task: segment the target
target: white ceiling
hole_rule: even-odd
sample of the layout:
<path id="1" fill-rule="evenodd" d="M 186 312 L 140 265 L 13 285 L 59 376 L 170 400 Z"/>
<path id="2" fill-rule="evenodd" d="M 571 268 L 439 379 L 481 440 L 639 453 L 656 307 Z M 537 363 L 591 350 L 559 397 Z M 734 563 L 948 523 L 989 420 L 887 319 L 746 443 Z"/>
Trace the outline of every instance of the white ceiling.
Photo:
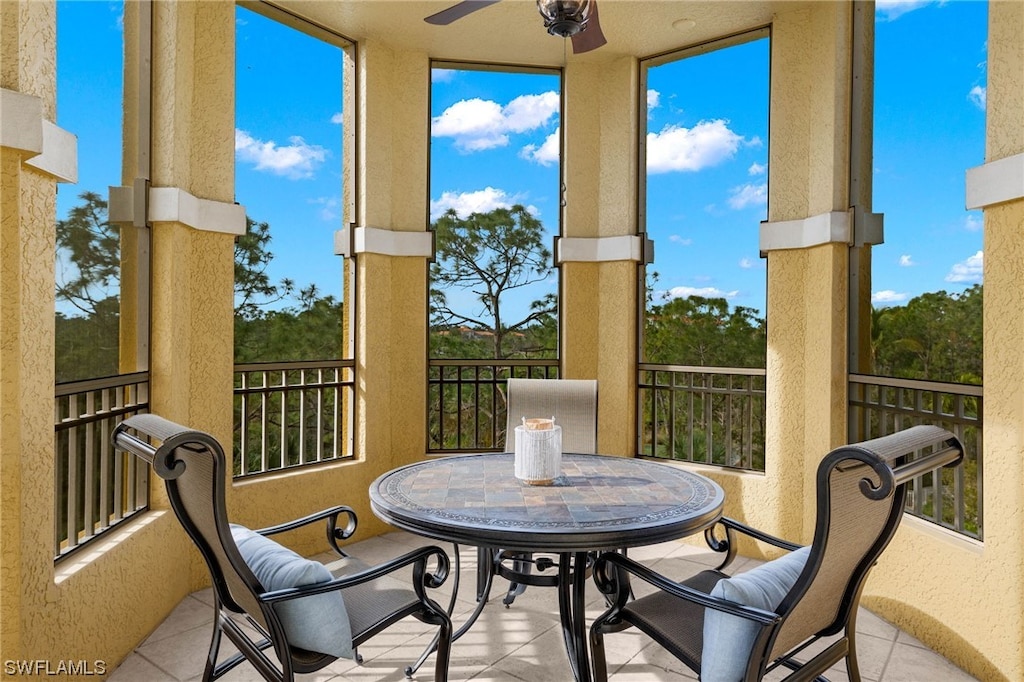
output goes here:
<path id="1" fill-rule="evenodd" d="M 274 4 L 356 41 L 366 38 L 425 52 L 433 59 L 556 67 L 568 60 L 602 61 L 626 55 L 647 57 L 767 25 L 775 12 L 801 4 L 792 0 L 751 2 L 735 0 L 600 0 L 600 25 L 609 43 L 596 50 L 575 57 L 567 40 L 547 34 L 534 0 L 505 0 L 481 9 L 446 26 L 429 25 L 423 19 L 454 4 L 458 0 L 275 0 Z"/>

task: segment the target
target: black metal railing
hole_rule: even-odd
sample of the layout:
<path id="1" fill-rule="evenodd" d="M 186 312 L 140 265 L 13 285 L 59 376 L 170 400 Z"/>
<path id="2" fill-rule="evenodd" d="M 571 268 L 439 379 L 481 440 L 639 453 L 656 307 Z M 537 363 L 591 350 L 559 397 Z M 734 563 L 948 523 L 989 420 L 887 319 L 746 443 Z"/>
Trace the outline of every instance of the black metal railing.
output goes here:
<path id="1" fill-rule="evenodd" d="M 638 453 L 643 456 L 760 471 L 764 471 L 765 453 L 765 370 L 758 368 L 730 368 L 651 364 L 640 364 L 638 381 Z"/>
<path id="2" fill-rule="evenodd" d="M 113 428 L 128 416 L 149 411 L 149 376 L 145 371 L 111 377 L 58 384 L 55 389 L 55 533 L 54 556 L 60 559 L 148 506 L 148 467 L 138 466 L 136 458 L 114 450 L 110 438 Z"/>
<path id="3" fill-rule="evenodd" d="M 979 539 L 983 538 L 982 480 L 983 386 L 850 374 L 849 379 L 849 409 L 850 441 L 854 442 L 882 436 L 920 424 L 933 424 L 948 429 L 961 439 L 965 447 L 965 460 L 956 468 L 922 476 L 911 483 L 907 512 L 970 537 Z"/>
<path id="4" fill-rule="evenodd" d="M 352 458 L 352 406 L 354 398 L 354 360 L 345 360 L 257 363 L 236 365 L 234 388 L 234 476 L 246 476 L 270 472 L 291 467 Z"/>
<path id="5" fill-rule="evenodd" d="M 433 359 L 428 362 L 427 433 L 428 452 L 439 453 L 501 451 L 504 445 L 506 422 L 506 383 L 509 378 L 558 378 L 558 360 L 503 360 Z"/>

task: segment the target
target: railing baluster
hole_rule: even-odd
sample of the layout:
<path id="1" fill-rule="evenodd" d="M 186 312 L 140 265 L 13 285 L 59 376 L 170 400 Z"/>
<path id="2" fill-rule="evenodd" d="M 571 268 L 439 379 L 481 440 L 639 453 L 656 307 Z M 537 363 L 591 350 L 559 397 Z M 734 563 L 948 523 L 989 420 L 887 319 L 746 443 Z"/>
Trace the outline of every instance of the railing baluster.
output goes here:
<path id="1" fill-rule="evenodd" d="M 261 372 L 261 388 L 263 389 L 260 395 L 261 402 L 260 415 L 260 430 L 261 436 L 260 459 L 260 466 L 259 471 L 267 471 L 269 468 L 269 442 L 270 438 L 268 413 L 269 409 L 268 403 L 270 396 L 269 386 L 267 384 L 267 371 Z"/>
<path id="2" fill-rule="evenodd" d="M 966 450 L 965 462 L 954 470 L 948 485 L 943 481 L 943 471 L 935 472 L 930 476 L 931 486 L 925 486 L 924 476 L 913 480 L 913 494 L 908 501 L 908 512 L 971 537 L 981 539 L 983 535 L 983 496 L 981 488 L 982 448 L 982 386 L 865 375 L 849 375 L 851 421 L 858 415 L 863 433 L 858 434 L 861 440 L 889 434 L 889 424 L 896 430 L 924 423 L 933 423 L 951 430 L 963 439 Z M 967 467 L 972 465 L 979 470 L 977 479 L 972 478 L 969 484 L 975 487 L 976 494 L 968 496 Z M 886 400 L 885 395 L 893 395 L 893 400 Z M 952 486 L 948 501 L 946 490 Z M 950 410 L 945 408 L 946 401 L 950 401 Z"/>
<path id="3" fill-rule="evenodd" d="M 558 360 L 449 360 L 433 359 L 428 362 L 427 408 L 428 412 L 428 452 L 465 452 L 498 451 L 502 449 L 507 413 L 502 388 L 510 377 L 556 378 L 558 374 Z"/>
<path id="4" fill-rule="evenodd" d="M 638 452 L 654 457 L 751 469 L 763 469 L 763 462 L 755 462 L 755 449 L 763 453 L 764 443 L 763 425 L 765 408 L 763 379 L 766 370 L 755 368 L 728 368 L 640 364 L 638 381 Z M 721 461 L 716 460 L 716 446 L 720 451 Z M 755 423 L 761 427 L 755 438 Z"/>
<path id="5" fill-rule="evenodd" d="M 111 429 L 126 417 L 148 409 L 148 374 L 139 373 L 59 384 L 55 391 L 54 434 L 55 482 L 54 557 L 61 559 L 146 506 L 145 488 L 148 481 L 144 471 L 122 479 L 122 456 L 114 451 L 110 439 Z"/>
<path id="6" fill-rule="evenodd" d="M 123 478 L 123 473 L 125 458 L 125 454 L 118 454 L 114 460 L 113 487 L 113 499 L 117 502 L 114 507 L 114 515 L 115 521 L 121 521 L 124 515 L 125 481 Z M 115 396 L 115 404 L 120 410 L 126 403 L 130 403 L 127 393 L 119 390 Z"/>
<path id="7" fill-rule="evenodd" d="M 78 469 L 78 427 L 73 425 L 69 431 L 66 455 L 68 465 L 66 514 L 67 524 L 67 546 L 69 550 L 77 545 L 78 535 L 78 515 L 77 510 L 79 478 Z M 80 416 L 78 408 L 78 395 L 69 397 L 69 414 L 71 418 L 77 420 Z"/>
<path id="8" fill-rule="evenodd" d="M 85 427 L 85 440 L 83 456 L 83 464 L 81 485 L 83 494 L 82 505 L 82 524 L 83 540 L 92 537 L 95 526 L 95 518 L 96 506 L 93 491 L 93 479 L 96 473 L 96 443 L 95 432 L 96 426 L 95 422 Z M 86 392 L 86 415 L 91 416 L 96 415 L 95 400 L 95 391 Z"/>
<path id="9" fill-rule="evenodd" d="M 248 474 L 248 465 L 246 455 L 249 450 L 249 394 L 246 390 L 248 386 L 248 372 L 237 372 L 241 393 L 239 400 L 237 437 L 239 446 L 235 453 L 236 462 L 233 468 L 242 475 Z"/>
<path id="10" fill-rule="evenodd" d="M 350 457 L 350 439 L 345 440 L 344 433 L 351 435 L 353 420 L 349 419 L 347 408 L 354 403 L 354 382 L 350 373 L 355 364 L 353 360 L 301 361 L 236 365 L 235 398 L 242 407 L 236 415 L 235 431 L 239 434 L 235 454 L 240 460 L 236 475 L 244 476 Z M 348 426 L 344 427 L 343 412 L 348 420 Z"/>
<path id="11" fill-rule="evenodd" d="M 109 527 L 114 501 L 111 497 L 110 483 L 111 467 L 111 458 L 118 456 L 112 448 L 109 440 L 111 431 L 114 425 L 110 419 L 104 419 L 101 423 L 100 436 L 101 434 L 99 484 L 99 518 L 103 527 Z M 102 409 L 105 414 L 109 414 L 111 410 L 110 394 L 117 389 L 103 389 L 102 394 Z"/>

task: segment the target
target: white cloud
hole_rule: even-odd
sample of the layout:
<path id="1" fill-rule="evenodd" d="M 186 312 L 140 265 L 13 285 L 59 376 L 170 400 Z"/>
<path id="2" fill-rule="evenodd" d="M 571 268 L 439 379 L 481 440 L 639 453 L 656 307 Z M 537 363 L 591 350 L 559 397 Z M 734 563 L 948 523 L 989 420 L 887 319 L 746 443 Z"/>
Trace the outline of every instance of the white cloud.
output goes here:
<path id="1" fill-rule="evenodd" d="M 718 164 L 732 157 L 743 138 L 728 128 L 727 121 L 720 119 L 710 121 L 702 121 L 691 128 L 675 125 L 668 125 L 658 133 L 647 133 L 647 170 L 651 173 L 659 173 L 675 171 L 695 171 Z"/>
<path id="2" fill-rule="evenodd" d="M 557 93 L 552 90 L 538 95 L 522 95 L 514 99 L 502 109 L 508 129 L 514 132 L 525 132 L 543 126 L 559 111 L 560 99 Z"/>
<path id="3" fill-rule="evenodd" d="M 754 261 L 749 258 L 745 257 L 740 259 L 739 263 L 739 267 L 743 269 L 752 269 L 754 266 Z"/>
<path id="4" fill-rule="evenodd" d="M 331 123 L 336 124 L 342 124 L 344 119 L 343 112 L 336 112 L 330 119 Z"/>
<path id="5" fill-rule="evenodd" d="M 520 152 L 520 157 L 539 164 L 543 166 L 548 166 L 558 162 L 560 150 L 560 128 L 556 128 L 556 130 L 546 138 L 544 142 L 539 146 L 531 144 L 524 146 Z"/>
<path id="6" fill-rule="evenodd" d="M 945 278 L 946 282 L 972 284 L 981 282 L 983 278 L 983 251 L 979 250 L 974 255 L 959 263 L 954 264 Z"/>
<path id="7" fill-rule="evenodd" d="M 972 87 L 968 94 L 968 99 L 976 106 L 983 111 L 985 111 L 987 106 L 987 88 L 982 86 L 977 85 Z"/>
<path id="8" fill-rule="evenodd" d="M 670 289 L 662 294 L 665 299 L 686 298 L 693 296 L 698 296 L 706 298 L 733 298 L 740 294 L 738 290 L 726 292 L 714 287 L 699 287 L 678 286 Z"/>
<path id="9" fill-rule="evenodd" d="M 503 106 L 494 101 L 477 98 L 459 101 L 431 120 L 431 134 L 435 137 L 453 137 L 456 148 L 465 153 L 509 145 L 509 133 L 522 133 L 534 130 L 547 124 L 559 112 L 560 100 L 556 92 L 550 91 L 537 95 L 522 95 Z"/>
<path id="10" fill-rule="evenodd" d="M 321 219 L 328 222 L 336 219 L 339 215 L 338 209 L 340 205 L 340 200 L 336 197 L 320 197 L 309 200 L 308 203 L 321 206 L 319 213 Z"/>
<path id="11" fill-rule="evenodd" d="M 748 168 L 748 174 L 752 176 L 761 175 L 765 173 L 767 169 L 766 165 L 754 163 Z"/>
<path id="12" fill-rule="evenodd" d="M 288 145 L 280 146 L 274 141 L 264 141 L 255 138 L 245 131 L 236 128 L 235 135 L 235 149 L 237 158 L 242 161 L 253 164 L 257 171 L 266 171 L 292 179 L 310 178 L 328 156 L 329 151 L 321 146 L 308 144 L 299 136 L 290 136 Z"/>
<path id="13" fill-rule="evenodd" d="M 766 205 L 767 201 L 767 183 L 756 185 L 747 184 L 730 190 L 731 194 L 728 200 L 729 205 L 734 209 L 738 210 L 750 206 Z"/>
<path id="14" fill-rule="evenodd" d="M 495 102 L 474 98 L 457 102 L 431 121 L 431 134 L 436 137 L 454 137 L 456 146 L 465 151 L 475 151 L 508 144 L 501 106 Z"/>
<path id="15" fill-rule="evenodd" d="M 915 266 L 918 264 L 913 261 L 911 255 L 907 254 L 904 254 L 900 256 L 898 263 L 900 267 L 910 267 Z"/>
<path id="16" fill-rule="evenodd" d="M 652 110 L 658 107 L 660 103 L 660 92 L 652 89 L 648 89 L 646 93 L 646 99 L 648 111 Z"/>
<path id="17" fill-rule="evenodd" d="M 474 213 L 485 213 L 498 208 L 509 208 L 517 203 L 521 203 L 519 196 L 509 194 L 503 190 L 488 186 L 481 190 L 459 193 L 449 191 L 443 192 L 440 199 L 430 201 L 430 218 L 433 222 L 450 208 L 454 209 L 459 218 L 463 219 Z M 526 206 L 528 212 L 535 216 L 539 215 L 539 209 L 534 206 Z"/>
<path id="18" fill-rule="evenodd" d="M 692 244 L 692 238 L 685 238 L 679 235 L 672 234 L 668 237 L 669 241 L 684 246 L 688 246 Z"/>
<path id="19" fill-rule="evenodd" d="M 892 21 L 905 14 L 930 4 L 930 0 L 876 0 L 876 13 L 886 21 Z"/>
<path id="20" fill-rule="evenodd" d="M 966 216 L 964 220 L 964 228 L 969 231 L 974 232 L 981 230 L 983 227 L 983 220 L 977 213 L 971 213 Z"/>
<path id="21" fill-rule="evenodd" d="M 872 294 L 871 301 L 874 303 L 881 305 L 890 305 L 907 301 L 909 298 L 909 293 L 899 293 L 892 290 L 882 290 Z"/>

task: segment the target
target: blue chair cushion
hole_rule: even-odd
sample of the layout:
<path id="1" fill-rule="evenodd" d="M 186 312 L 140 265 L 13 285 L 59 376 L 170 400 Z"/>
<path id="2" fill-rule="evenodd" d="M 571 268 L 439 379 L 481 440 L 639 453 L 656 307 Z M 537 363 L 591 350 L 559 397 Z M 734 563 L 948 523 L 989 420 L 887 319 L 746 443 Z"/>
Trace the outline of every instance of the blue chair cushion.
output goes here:
<path id="1" fill-rule="evenodd" d="M 706 609 L 703 628 L 703 642 L 700 677 L 702 682 L 739 682 L 743 677 L 745 667 L 758 632 L 759 627 L 755 622 L 712 609 Z M 769 611 L 775 611 L 797 580 L 806 562 L 810 548 L 803 547 L 748 571 L 720 581 L 711 592 L 711 596 Z"/>
<path id="2" fill-rule="evenodd" d="M 340 590 L 277 603 L 275 609 L 290 644 L 294 647 L 344 658 L 353 658 L 351 627 Z M 230 524 L 232 536 L 244 561 L 266 592 L 331 581 L 333 576 L 323 564 L 303 558 L 293 551 L 243 526 Z"/>

